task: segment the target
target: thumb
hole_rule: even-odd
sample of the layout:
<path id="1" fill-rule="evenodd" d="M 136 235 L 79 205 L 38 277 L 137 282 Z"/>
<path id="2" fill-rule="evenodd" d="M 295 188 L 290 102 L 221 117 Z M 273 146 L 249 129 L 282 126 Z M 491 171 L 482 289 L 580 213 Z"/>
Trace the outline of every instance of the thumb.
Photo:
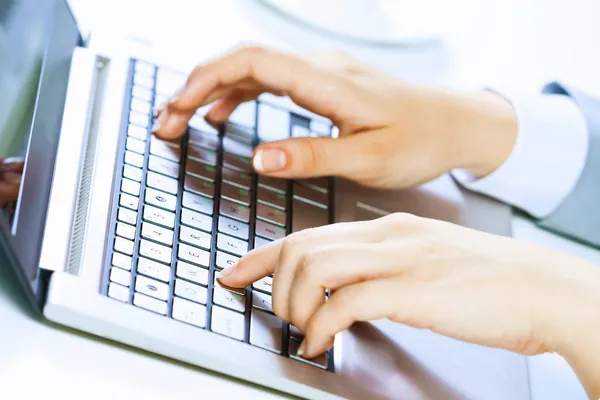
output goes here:
<path id="1" fill-rule="evenodd" d="M 326 176 L 336 176 L 347 177 L 359 171 L 371 168 L 377 160 L 376 151 L 369 151 L 373 147 L 369 144 L 372 135 L 364 135 L 358 134 L 337 139 L 331 138 L 296 138 L 262 144 L 255 150 L 253 158 L 253 167 L 259 174 L 282 178 L 306 178 Z"/>

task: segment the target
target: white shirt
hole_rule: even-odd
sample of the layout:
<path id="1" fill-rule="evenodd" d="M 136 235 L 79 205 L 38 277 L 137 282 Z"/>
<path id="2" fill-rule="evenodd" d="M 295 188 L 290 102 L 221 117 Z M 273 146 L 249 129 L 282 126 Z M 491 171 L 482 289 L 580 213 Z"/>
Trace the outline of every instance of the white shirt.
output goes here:
<path id="1" fill-rule="evenodd" d="M 566 96 L 546 94 L 540 94 L 530 97 L 506 96 L 512 103 L 518 121 L 518 133 L 514 149 L 507 159 L 496 171 L 485 177 L 477 179 L 464 170 L 453 170 L 454 177 L 468 189 L 490 196 L 521 209 L 535 217 L 542 219 L 552 213 L 574 188 L 585 165 L 588 151 L 588 139 L 589 131 L 583 115 L 573 100 Z"/>

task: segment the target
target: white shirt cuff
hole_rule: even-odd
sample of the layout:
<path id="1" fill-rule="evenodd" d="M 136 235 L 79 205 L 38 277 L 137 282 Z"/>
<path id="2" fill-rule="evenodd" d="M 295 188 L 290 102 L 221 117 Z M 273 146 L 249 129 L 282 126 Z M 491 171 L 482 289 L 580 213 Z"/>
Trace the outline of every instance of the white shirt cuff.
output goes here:
<path id="1" fill-rule="evenodd" d="M 518 125 L 518 133 L 515 146 L 508 158 L 496 171 L 485 177 L 478 179 L 464 170 L 453 170 L 453 176 L 466 188 L 495 198 L 525 211 L 536 218 L 544 218 L 557 208 L 575 186 L 585 165 L 588 149 L 588 128 L 585 120 L 577 105 L 567 96 L 539 94 L 531 97 L 507 97 L 512 104 L 516 114 Z"/>

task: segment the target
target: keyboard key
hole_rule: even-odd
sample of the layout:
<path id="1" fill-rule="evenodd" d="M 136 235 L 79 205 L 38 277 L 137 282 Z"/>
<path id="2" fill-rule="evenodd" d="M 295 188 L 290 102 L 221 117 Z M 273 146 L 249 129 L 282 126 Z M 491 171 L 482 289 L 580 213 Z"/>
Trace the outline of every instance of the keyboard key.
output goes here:
<path id="1" fill-rule="evenodd" d="M 131 270 L 132 262 L 132 258 L 123 254 L 119 253 L 113 253 L 112 256 L 112 266 L 118 267 L 127 270 Z"/>
<path id="2" fill-rule="evenodd" d="M 148 204 L 166 209 L 166 210 L 175 211 L 177 204 L 177 198 L 174 196 L 151 188 L 147 188 L 145 194 L 145 203 Z"/>
<path id="3" fill-rule="evenodd" d="M 137 74 L 134 74 L 134 81 L 135 85 L 138 85 L 146 88 L 151 89 L 154 87 L 154 78 L 146 75 L 140 74 L 135 73 Z"/>
<path id="4" fill-rule="evenodd" d="M 294 125 L 293 127 L 292 125 L 291 135 L 293 138 L 306 137 L 310 137 L 311 133 L 310 130 L 303 126 L 298 125 Z"/>
<path id="5" fill-rule="evenodd" d="M 263 104 L 259 104 L 258 119 L 258 137 L 260 141 L 272 141 L 286 139 L 289 137 L 290 131 L 290 115 L 288 111 L 278 109 L 262 103 Z"/>
<path id="6" fill-rule="evenodd" d="M 177 320 L 202 328 L 205 328 L 206 322 L 206 306 L 199 304 L 177 297 L 175 297 L 173 301 L 173 306 L 172 317 Z"/>
<path id="7" fill-rule="evenodd" d="M 304 338 L 304 336 L 296 326 L 290 324 L 289 327 L 289 336 L 293 338 L 295 338 L 300 341 Z"/>
<path id="8" fill-rule="evenodd" d="M 244 241 L 219 233 L 217 237 L 217 247 L 221 250 L 240 256 L 242 256 L 246 254 L 248 250 L 248 242 Z"/>
<path id="9" fill-rule="evenodd" d="M 170 99 L 168 96 L 157 94 L 155 98 L 153 109 L 154 113 L 157 113 L 158 110 L 163 109 L 166 107 Z"/>
<path id="10" fill-rule="evenodd" d="M 220 214 L 240 221 L 248 223 L 250 219 L 250 211 L 248 207 L 241 205 L 225 200 L 221 200 L 220 205 Z"/>
<path id="11" fill-rule="evenodd" d="M 140 154 L 129 151 L 125 151 L 125 157 L 124 159 L 126 164 L 132 165 L 139 168 L 142 168 L 144 163 L 144 156 Z"/>
<path id="12" fill-rule="evenodd" d="M 138 275 L 136 278 L 135 291 L 158 299 L 166 301 L 169 296 L 169 285 L 149 278 L 144 276 Z"/>
<path id="13" fill-rule="evenodd" d="M 258 180 L 259 186 L 282 194 L 287 193 L 288 181 L 283 179 L 275 178 L 264 176 L 259 176 Z"/>
<path id="14" fill-rule="evenodd" d="M 142 230 L 141 235 L 143 238 L 152 240 L 158 242 L 167 246 L 172 246 L 173 242 L 173 231 L 164 228 L 157 225 L 151 224 L 146 222 L 142 224 Z"/>
<path id="15" fill-rule="evenodd" d="M 275 209 L 269 206 L 259 203 L 256 210 L 257 218 L 280 226 L 285 228 L 286 224 L 286 212 L 281 210 Z M 298 218 L 302 218 L 301 214 Z"/>
<path id="16" fill-rule="evenodd" d="M 133 210 L 137 210 L 139 205 L 139 202 L 138 197 L 132 196 L 128 194 L 124 193 L 120 194 L 119 204 L 120 206 L 128 208 Z"/>
<path id="17" fill-rule="evenodd" d="M 224 183 L 221 187 L 221 197 L 228 200 L 241 204 L 245 206 L 249 206 L 251 200 L 250 193 L 245 189 L 241 189 Z"/>
<path id="18" fill-rule="evenodd" d="M 180 167 L 178 163 L 162 158 L 151 155 L 149 157 L 148 166 L 149 170 L 177 179 L 179 175 Z"/>
<path id="19" fill-rule="evenodd" d="M 207 300 L 207 289 L 201 286 L 190 283 L 181 279 L 176 279 L 175 284 L 175 295 L 202 304 L 206 304 Z"/>
<path id="20" fill-rule="evenodd" d="M 134 125 L 129 124 L 128 129 L 128 136 L 141 140 L 146 140 L 147 136 L 147 129 Z"/>
<path id="21" fill-rule="evenodd" d="M 233 139 L 239 142 L 244 143 L 248 145 L 253 145 L 255 138 L 254 128 L 249 127 L 230 122 L 225 124 L 225 136 Z"/>
<path id="22" fill-rule="evenodd" d="M 167 311 L 167 303 L 145 295 L 140 293 L 134 293 L 133 304 L 138 307 L 157 313 L 162 315 L 166 315 Z"/>
<path id="23" fill-rule="evenodd" d="M 151 102 L 153 98 L 153 94 L 152 91 L 147 88 L 141 86 L 135 85 L 134 86 L 132 90 L 132 96 L 135 98 L 150 102 Z"/>
<path id="24" fill-rule="evenodd" d="M 136 168 L 130 165 L 125 164 L 123 170 L 123 177 L 133 180 L 137 182 L 141 182 L 142 177 L 143 173 L 142 169 Z"/>
<path id="25" fill-rule="evenodd" d="M 190 159 L 204 163 L 211 166 L 215 166 L 217 163 L 217 155 L 215 151 L 208 150 L 190 145 L 188 147 L 188 159 Z"/>
<path id="26" fill-rule="evenodd" d="M 253 307 L 261 310 L 273 313 L 272 302 L 272 296 L 256 291 L 252 292 L 252 303 Z"/>
<path id="27" fill-rule="evenodd" d="M 299 200 L 321 208 L 327 209 L 328 205 L 328 195 L 319 191 L 294 183 L 293 190 L 294 196 L 294 200 Z"/>
<path id="28" fill-rule="evenodd" d="M 277 193 L 267 189 L 259 187 L 257 197 L 258 202 L 277 208 L 281 210 L 285 210 L 287 205 L 286 196 L 285 194 Z"/>
<path id="29" fill-rule="evenodd" d="M 150 222 L 155 223 L 168 228 L 174 228 L 175 214 L 152 206 L 144 206 L 143 219 Z"/>
<path id="30" fill-rule="evenodd" d="M 214 166 L 210 166 L 193 160 L 188 158 L 186 165 L 186 173 L 193 176 L 206 180 L 210 182 L 214 182 L 216 177 L 216 171 Z"/>
<path id="31" fill-rule="evenodd" d="M 135 111 L 131 111 L 129 117 L 129 121 L 130 123 L 147 129 L 149 125 L 149 115 L 141 113 Z"/>
<path id="32" fill-rule="evenodd" d="M 216 288 L 221 288 L 221 289 L 235 293 L 241 296 L 245 294 L 245 288 L 236 288 L 224 285 L 217 280 L 217 276 L 215 273 L 213 280 L 213 286 Z"/>
<path id="33" fill-rule="evenodd" d="M 168 247 L 142 239 L 140 242 L 139 253 L 142 256 L 170 265 L 171 261 L 171 249 Z"/>
<path id="34" fill-rule="evenodd" d="M 275 240 L 282 239 L 286 234 L 285 229 L 267 222 L 261 220 L 257 220 L 256 223 L 256 232 L 255 230 L 256 235 L 260 236 L 273 241 Z"/>
<path id="35" fill-rule="evenodd" d="M 146 182 L 147 186 L 172 194 L 176 195 L 178 191 L 178 181 L 172 178 L 151 171 L 148 172 Z"/>
<path id="36" fill-rule="evenodd" d="M 245 319 L 244 315 L 218 306 L 213 306 L 211 320 L 211 328 L 213 332 L 221 334 L 240 341 L 244 340 L 244 333 Z"/>
<path id="37" fill-rule="evenodd" d="M 292 232 L 295 232 L 311 228 L 327 225 L 329 221 L 329 214 L 327 210 L 306 203 L 298 200 L 293 200 L 292 225 Z"/>
<path id="38" fill-rule="evenodd" d="M 188 125 L 191 129 L 209 134 L 218 135 L 218 131 L 203 118 L 195 114 L 190 120 Z"/>
<path id="39" fill-rule="evenodd" d="M 205 268 L 208 268 L 210 264 L 210 253 L 204 250 L 198 249 L 188 245 L 184 244 L 179 244 L 178 253 L 178 258 L 182 260 L 187 261 Z"/>
<path id="40" fill-rule="evenodd" d="M 152 135 L 150 143 L 150 153 L 154 155 L 168 160 L 173 161 L 178 163 L 180 159 L 180 149 L 170 145 L 166 142 L 156 138 L 156 137 Z"/>
<path id="41" fill-rule="evenodd" d="M 268 245 L 272 241 L 259 237 L 255 237 L 254 243 L 254 247 L 255 249 Z"/>
<path id="42" fill-rule="evenodd" d="M 117 235 L 125 238 L 130 240 L 134 240 L 135 238 L 136 230 L 135 226 L 129 225 L 126 224 L 122 222 L 118 222 L 117 224 L 116 233 Z"/>
<path id="43" fill-rule="evenodd" d="M 223 164 L 227 167 L 236 170 L 244 172 L 252 172 L 251 162 L 250 158 L 239 157 L 239 156 L 229 153 L 223 153 Z"/>
<path id="44" fill-rule="evenodd" d="M 323 177 L 319 178 L 305 179 L 296 181 L 296 183 L 305 187 L 313 189 L 326 194 L 329 190 L 329 182 L 330 178 Z"/>
<path id="45" fill-rule="evenodd" d="M 224 269 L 234 265 L 239 261 L 239 258 L 224 252 L 218 251 L 217 250 L 216 261 L 216 265 L 217 269 Z"/>
<path id="46" fill-rule="evenodd" d="M 221 216 L 219 219 L 219 223 L 218 227 L 219 231 L 231 236 L 233 236 L 241 239 L 248 240 L 249 236 L 249 227 L 247 224 L 237 221 Z"/>
<path id="47" fill-rule="evenodd" d="M 171 271 L 170 267 L 142 257 L 138 259 L 137 273 L 144 275 L 148 277 L 156 279 L 160 281 L 168 283 L 170 279 Z"/>
<path id="48" fill-rule="evenodd" d="M 129 296 L 129 289 L 127 288 L 111 282 L 109 285 L 108 294 L 109 297 L 122 302 L 128 302 Z"/>
<path id="49" fill-rule="evenodd" d="M 124 208 L 119 207 L 118 212 L 118 220 L 126 223 L 132 225 L 136 225 L 137 223 L 137 212 Z"/>
<path id="50" fill-rule="evenodd" d="M 272 294 L 272 290 L 273 278 L 267 276 L 253 283 L 252 286 L 255 289 L 270 294 Z"/>
<path id="51" fill-rule="evenodd" d="M 152 106 L 151 106 L 150 102 L 140 99 L 138 99 L 134 97 L 131 101 L 131 105 L 130 106 L 131 110 L 139 112 L 143 114 L 150 115 L 152 110 Z"/>
<path id="52" fill-rule="evenodd" d="M 246 300 L 245 296 L 226 290 L 217 287 L 213 291 L 213 303 L 217 304 L 232 310 L 242 313 L 244 313 L 246 308 L 245 305 Z"/>
<path id="53" fill-rule="evenodd" d="M 248 173 L 237 171 L 224 167 L 222 169 L 222 178 L 223 182 L 239 187 L 243 189 L 250 190 L 251 184 L 251 177 Z"/>
<path id="54" fill-rule="evenodd" d="M 176 273 L 177 277 L 199 284 L 204 286 L 208 286 L 209 274 L 208 270 L 190 264 L 182 261 L 178 261 L 177 266 Z"/>
<path id="55" fill-rule="evenodd" d="M 130 194 L 134 196 L 139 196 L 140 192 L 140 183 L 133 181 L 129 179 L 123 179 L 121 183 L 121 191 Z"/>
<path id="56" fill-rule="evenodd" d="M 246 159 L 250 159 L 253 154 L 253 147 L 248 144 L 235 139 L 235 138 L 230 135 L 226 135 L 223 139 L 223 148 L 224 152 L 239 156 Z"/>
<path id="57" fill-rule="evenodd" d="M 114 250 L 115 250 L 119 252 L 130 256 L 133 255 L 133 249 L 134 245 L 133 241 L 128 240 L 120 237 L 116 237 L 118 238 L 115 238 L 114 246 Z"/>
<path id="58" fill-rule="evenodd" d="M 216 151 L 219 146 L 219 137 L 213 134 L 200 132 L 201 131 L 191 130 L 190 129 L 188 141 L 192 146 L 197 147 L 203 148 L 209 150 Z"/>
<path id="59" fill-rule="evenodd" d="M 251 315 L 250 330 L 250 343 L 255 346 L 269 350 L 279 354 L 282 352 L 282 321 L 274 315 L 263 312 L 253 308 Z"/>
<path id="60" fill-rule="evenodd" d="M 211 232 L 212 230 L 213 221 L 212 217 L 186 209 L 182 209 L 181 219 L 181 223 L 189 226 L 193 228 L 202 230 L 207 232 Z"/>
<path id="61" fill-rule="evenodd" d="M 131 277 L 131 273 L 122 269 L 118 268 L 111 268 L 110 275 L 110 281 L 113 282 L 117 283 L 120 285 L 128 287 L 130 285 Z"/>
<path id="62" fill-rule="evenodd" d="M 184 207 L 209 215 L 213 215 L 214 202 L 210 199 L 187 191 L 183 193 L 183 199 L 182 203 Z"/>
<path id="63" fill-rule="evenodd" d="M 290 356 L 292 359 L 306 363 L 323 369 L 327 369 L 328 361 L 328 353 L 325 353 L 319 356 L 312 360 L 308 360 L 297 355 L 297 352 L 301 342 L 292 337 L 289 342 L 289 348 Z"/>
<path id="64" fill-rule="evenodd" d="M 256 109 L 257 105 L 255 101 L 250 102 L 242 103 L 236 109 L 229 117 L 229 121 L 239 125 L 250 127 L 254 127 L 256 124 Z"/>
<path id="65" fill-rule="evenodd" d="M 187 76 L 184 74 L 178 72 L 174 72 L 160 67 L 157 71 L 156 84 L 156 93 L 171 97 L 185 84 Z"/>
<path id="66" fill-rule="evenodd" d="M 205 180 L 186 174 L 185 178 L 184 187 L 185 190 L 195 193 L 200 194 L 209 198 L 214 198 L 214 184 Z"/>
<path id="67" fill-rule="evenodd" d="M 210 249 L 211 245 L 211 240 L 212 238 L 210 234 L 196 230 L 186 226 L 181 226 L 180 231 L 179 240 L 184 243 L 187 243 L 193 246 L 206 249 Z"/>
<path id="68" fill-rule="evenodd" d="M 155 72 L 155 67 L 151 64 L 141 61 L 136 61 L 135 64 L 135 73 L 137 74 L 146 75 L 152 77 L 154 76 Z"/>
<path id="69" fill-rule="evenodd" d="M 331 125 L 319 120 L 313 119 L 310 123 L 310 130 L 316 134 L 316 136 L 327 137 L 331 136 Z"/>

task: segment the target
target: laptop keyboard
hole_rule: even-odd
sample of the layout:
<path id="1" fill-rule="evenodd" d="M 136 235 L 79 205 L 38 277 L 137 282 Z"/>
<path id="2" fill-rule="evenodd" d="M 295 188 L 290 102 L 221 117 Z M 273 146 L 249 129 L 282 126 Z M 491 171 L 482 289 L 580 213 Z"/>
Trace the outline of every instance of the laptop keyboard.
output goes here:
<path id="1" fill-rule="evenodd" d="M 272 277 L 266 277 L 243 289 L 223 288 L 215 278 L 218 271 L 233 264 L 248 251 L 300 230 L 333 222 L 332 182 L 330 178 L 296 181 L 259 177 L 252 171 L 250 158 L 255 144 L 262 141 L 304 136 L 331 136 L 332 126 L 325 121 L 308 118 L 277 105 L 261 101 L 248 102 L 240 106 L 225 125 L 216 130 L 203 119 L 206 108 L 198 110 L 181 140 L 168 142 L 157 139 L 150 132 L 154 112 L 185 80 L 185 76 L 161 69 L 144 62 L 132 61 L 130 81 L 130 99 L 124 111 L 125 117 L 119 151 L 110 232 L 103 290 L 107 296 L 143 309 L 324 369 L 333 370 L 332 350 L 310 362 L 295 355 L 302 337 L 296 328 L 284 323 L 274 315 L 271 305 Z"/>

